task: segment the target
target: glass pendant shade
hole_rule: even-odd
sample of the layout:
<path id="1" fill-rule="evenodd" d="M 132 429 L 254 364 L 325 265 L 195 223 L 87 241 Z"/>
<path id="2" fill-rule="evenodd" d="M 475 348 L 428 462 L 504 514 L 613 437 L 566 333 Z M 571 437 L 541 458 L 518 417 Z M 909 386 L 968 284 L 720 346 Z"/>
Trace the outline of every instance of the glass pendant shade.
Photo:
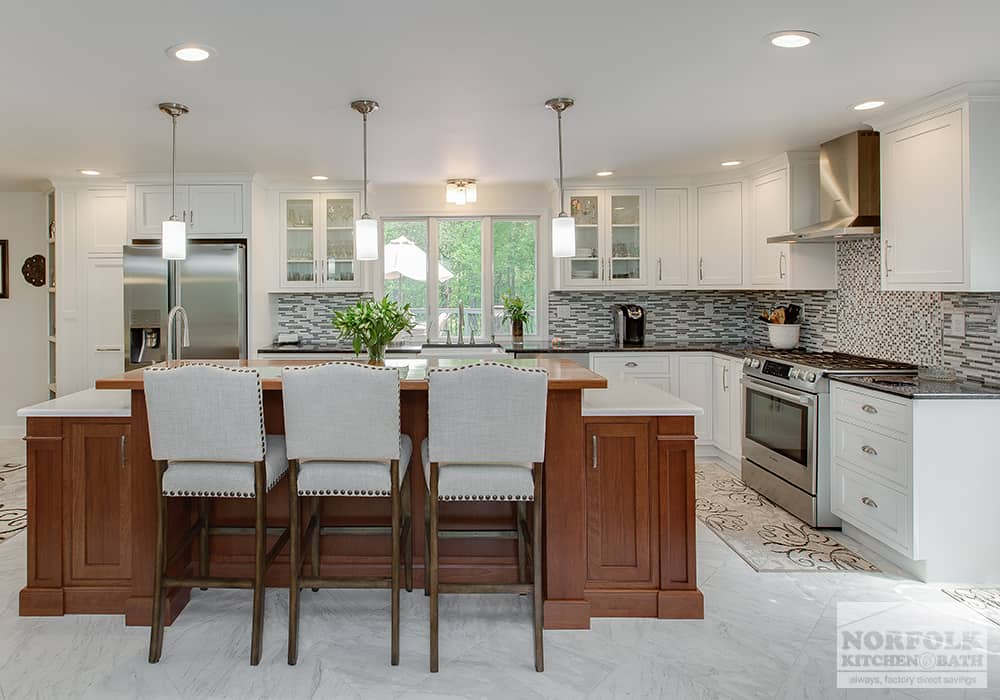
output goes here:
<path id="1" fill-rule="evenodd" d="M 355 259 L 362 261 L 370 261 L 378 259 L 378 224 L 376 219 L 370 218 L 367 215 L 355 221 Z"/>
<path id="2" fill-rule="evenodd" d="M 453 183 L 448 183 L 446 186 L 446 203 L 453 204 L 457 203 L 458 186 Z"/>
<path id="3" fill-rule="evenodd" d="M 475 182 L 471 182 L 466 185 L 465 190 L 465 198 L 468 203 L 477 203 L 477 187 Z"/>
<path id="4" fill-rule="evenodd" d="M 186 260 L 186 225 L 184 221 L 180 220 L 170 219 L 162 222 L 161 235 L 162 258 L 168 260 Z"/>
<path id="5" fill-rule="evenodd" d="M 574 257 L 576 250 L 575 220 L 572 216 L 566 215 L 561 215 L 552 219 L 552 256 L 558 258 L 563 258 Z"/>

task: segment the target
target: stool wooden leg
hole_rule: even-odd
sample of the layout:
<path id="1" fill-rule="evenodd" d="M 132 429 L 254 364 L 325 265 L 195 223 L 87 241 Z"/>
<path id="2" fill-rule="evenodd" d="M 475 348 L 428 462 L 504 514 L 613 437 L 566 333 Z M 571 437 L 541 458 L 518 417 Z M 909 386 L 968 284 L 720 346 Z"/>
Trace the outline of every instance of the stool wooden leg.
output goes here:
<path id="1" fill-rule="evenodd" d="M 405 574 L 405 585 L 407 592 L 412 592 L 413 588 L 413 544 L 412 521 L 412 482 L 409 469 L 403 482 L 402 493 L 403 529 L 402 533 L 403 541 L 403 563 Z"/>
<path id="2" fill-rule="evenodd" d="M 206 496 L 199 499 L 199 517 L 201 518 L 202 526 L 199 533 L 199 576 L 204 578 L 209 576 L 209 521 L 210 501 Z M 204 586 L 201 590 L 207 590 Z"/>
<path id="3" fill-rule="evenodd" d="M 165 469 L 165 464 L 157 461 L 157 491 L 156 534 L 153 608 L 150 632 L 149 663 L 157 663 L 161 657 L 163 637 L 163 615 L 164 597 L 163 582 L 166 555 L 165 554 L 166 505 L 162 490 L 163 473 Z"/>
<path id="4" fill-rule="evenodd" d="M 523 527 L 527 521 L 527 511 L 526 502 L 519 500 L 516 504 L 516 522 L 518 549 L 518 583 L 527 583 L 527 544 L 525 540 Z"/>
<path id="5" fill-rule="evenodd" d="M 431 506 L 430 493 L 429 488 L 425 491 L 424 518 L 425 541 L 424 558 L 424 579 L 424 596 L 430 596 L 430 567 L 429 563 L 430 523 L 430 514 Z"/>
<path id="6" fill-rule="evenodd" d="M 391 540 L 392 544 L 391 569 L 391 665 L 399 665 L 400 605 L 400 563 L 401 503 L 399 479 L 399 460 L 392 460 L 390 465 L 391 473 Z"/>
<path id="7" fill-rule="evenodd" d="M 430 506 L 429 540 L 428 544 L 429 554 L 429 565 L 430 623 L 430 672 L 438 672 L 439 666 L 438 646 L 439 619 L 438 596 L 438 474 L 438 465 L 435 461 L 430 463 L 430 490 L 429 494 Z"/>
<path id="8" fill-rule="evenodd" d="M 320 573 L 320 539 L 321 519 L 320 496 L 314 496 L 312 500 L 311 517 L 315 517 L 316 523 L 314 528 L 310 545 L 310 552 L 311 574 L 314 577 L 319 577 Z M 312 592 L 318 592 L 319 588 L 312 588 Z"/>
<path id="9" fill-rule="evenodd" d="M 299 504 L 297 490 L 297 478 L 298 464 L 297 460 L 290 460 L 288 471 L 290 550 L 289 614 L 288 649 L 288 656 L 287 663 L 294 666 L 297 662 L 298 642 L 297 638 L 299 619 L 300 591 L 299 583 L 300 553 L 301 546 L 300 535 L 301 526 Z"/>
<path id="10" fill-rule="evenodd" d="M 252 639 L 250 665 L 258 665 L 261 657 L 262 649 L 262 634 L 265 592 L 264 585 L 266 530 L 266 482 L 263 462 L 256 462 L 255 467 L 255 497 L 256 505 L 253 610 Z"/>
<path id="11" fill-rule="evenodd" d="M 544 668 L 543 637 L 543 609 L 542 542 L 543 522 L 542 463 L 535 463 L 534 468 L 534 488 L 532 538 L 532 552 L 533 576 L 532 580 L 534 629 L 535 663 L 536 672 L 542 672 Z"/>

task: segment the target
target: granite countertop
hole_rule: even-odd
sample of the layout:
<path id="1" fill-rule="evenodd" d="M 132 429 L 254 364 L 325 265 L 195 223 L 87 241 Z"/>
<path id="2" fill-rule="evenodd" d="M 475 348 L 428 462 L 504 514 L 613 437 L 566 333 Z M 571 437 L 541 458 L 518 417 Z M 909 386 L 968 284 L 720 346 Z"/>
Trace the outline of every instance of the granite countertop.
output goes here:
<path id="1" fill-rule="evenodd" d="M 259 348 L 258 353 L 314 353 L 318 354 L 337 353 L 344 353 L 354 355 L 353 347 L 348 344 L 310 344 L 304 343 L 300 344 L 282 345 L 274 344 Z M 389 346 L 386 350 L 386 354 L 417 354 L 421 352 L 421 343 L 407 343 Z M 367 355 L 363 350 L 362 355 Z"/>
<path id="2" fill-rule="evenodd" d="M 833 380 L 905 398 L 922 400 L 927 399 L 1000 399 L 1000 387 L 992 387 L 972 382 L 946 382 L 926 380 L 914 377 L 836 376 Z"/>
<path id="3" fill-rule="evenodd" d="M 753 350 L 753 346 L 743 343 L 726 343 L 707 340 L 703 341 L 651 341 L 641 346 L 626 346 L 620 347 L 609 341 L 567 341 L 554 346 L 549 342 L 539 340 L 520 343 L 505 342 L 501 343 L 506 352 L 515 353 L 579 353 L 602 352 L 715 352 L 740 358 Z"/>
<path id="4" fill-rule="evenodd" d="M 20 417 L 69 417 L 73 416 L 92 417 L 131 417 L 131 392 L 126 390 L 106 390 L 88 389 L 19 409 L 16 415 Z"/>

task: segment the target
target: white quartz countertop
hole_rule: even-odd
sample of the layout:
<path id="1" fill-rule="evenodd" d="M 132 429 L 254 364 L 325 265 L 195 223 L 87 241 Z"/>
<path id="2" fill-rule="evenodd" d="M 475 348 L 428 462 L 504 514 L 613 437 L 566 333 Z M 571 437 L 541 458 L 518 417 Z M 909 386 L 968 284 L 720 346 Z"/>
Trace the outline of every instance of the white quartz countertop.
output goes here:
<path id="1" fill-rule="evenodd" d="M 127 390 L 105 390 L 87 389 L 17 410 L 18 417 L 130 417 L 131 392 Z"/>
<path id="2" fill-rule="evenodd" d="M 704 414 L 703 408 L 649 385 L 626 379 L 609 379 L 607 389 L 583 389 L 582 415 L 587 416 L 691 416 Z"/>

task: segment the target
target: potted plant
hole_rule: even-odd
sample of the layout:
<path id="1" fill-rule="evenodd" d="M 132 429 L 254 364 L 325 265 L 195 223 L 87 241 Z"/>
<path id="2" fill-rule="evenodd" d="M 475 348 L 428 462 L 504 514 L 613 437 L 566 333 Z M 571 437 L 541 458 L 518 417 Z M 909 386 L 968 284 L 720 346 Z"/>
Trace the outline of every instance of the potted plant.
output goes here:
<path id="1" fill-rule="evenodd" d="M 525 307 L 524 302 L 520 297 L 508 294 L 502 295 L 502 312 L 501 317 L 503 321 L 510 323 L 511 327 L 512 338 L 515 343 L 522 343 L 524 335 L 524 323 L 530 320 L 530 315 L 528 311 Z"/>
<path id="2" fill-rule="evenodd" d="M 350 339 L 355 353 L 359 355 L 363 347 L 367 349 L 369 361 L 373 363 L 380 363 L 384 361 L 385 349 L 403 330 L 409 334 L 416 325 L 409 304 L 402 305 L 386 296 L 380 300 L 369 298 L 361 299 L 355 306 L 334 313 L 333 325 L 339 332 L 341 338 Z"/>

